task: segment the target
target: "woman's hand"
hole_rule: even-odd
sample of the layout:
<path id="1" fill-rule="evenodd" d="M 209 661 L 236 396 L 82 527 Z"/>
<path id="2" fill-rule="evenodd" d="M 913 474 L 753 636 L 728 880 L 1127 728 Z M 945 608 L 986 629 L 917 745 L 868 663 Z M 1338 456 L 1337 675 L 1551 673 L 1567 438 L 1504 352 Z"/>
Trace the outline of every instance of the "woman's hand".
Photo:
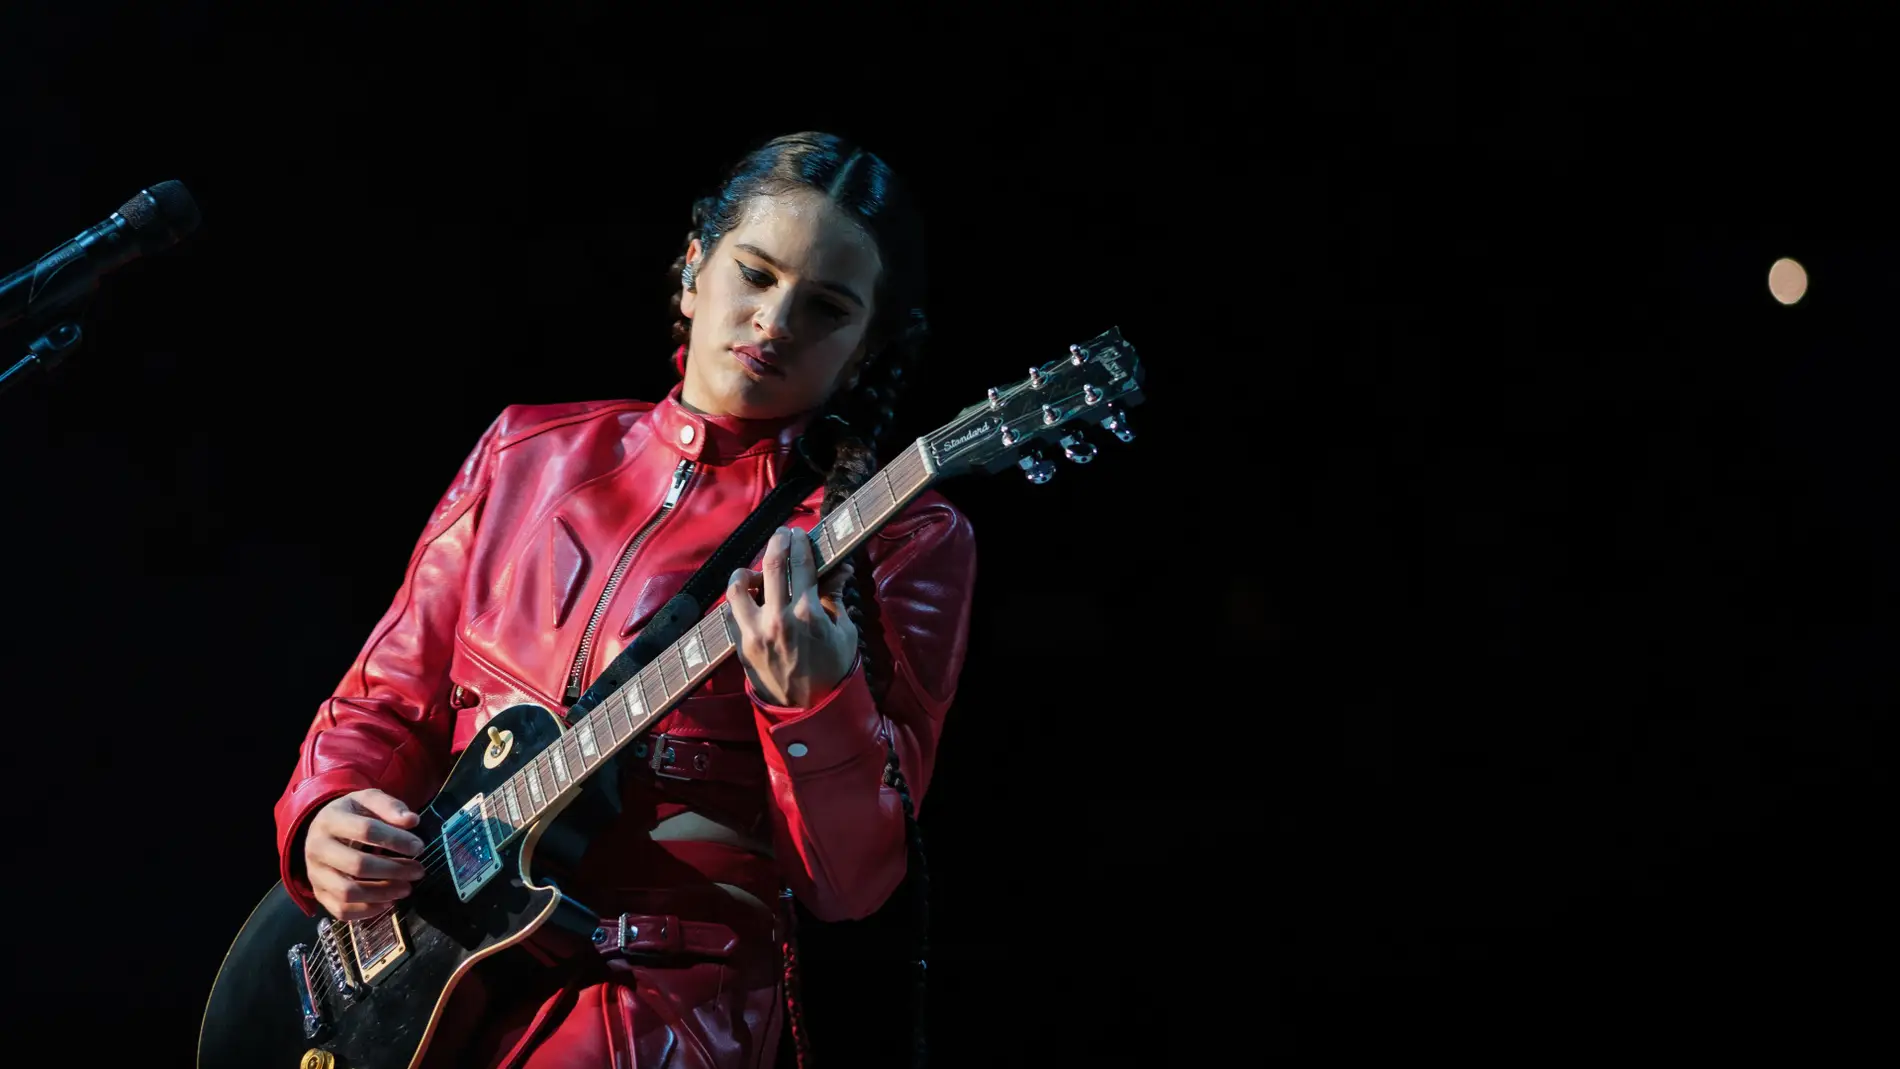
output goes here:
<path id="1" fill-rule="evenodd" d="M 740 569 L 732 574 L 726 596 L 741 636 L 738 653 L 757 696 L 769 704 L 803 709 L 834 689 L 851 669 L 858 651 L 858 633 L 840 600 L 840 591 L 852 572 L 849 561 L 839 564 L 820 585 L 816 578 L 814 556 L 807 533 L 782 526 L 768 543 L 761 562 L 763 571 Z"/>
<path id="2" fill-rule="evenodd" d="M 320 809 L 307 828 L 304 851 L 307 873 L 316 899 L 335 919 L 349 921 L 365 920 L 384 912 L 392 902 L 409 894 L 413 882 L 424 877 L 424 867 L 412 859 L 423 850 L 422 840 L 402 829 L 414 827 L 421 818 L 396 798 L 380 790 L 364 789 L 335 799 Z M 400 856 L 382 856 L 360 849 L 365 844 Z"/>

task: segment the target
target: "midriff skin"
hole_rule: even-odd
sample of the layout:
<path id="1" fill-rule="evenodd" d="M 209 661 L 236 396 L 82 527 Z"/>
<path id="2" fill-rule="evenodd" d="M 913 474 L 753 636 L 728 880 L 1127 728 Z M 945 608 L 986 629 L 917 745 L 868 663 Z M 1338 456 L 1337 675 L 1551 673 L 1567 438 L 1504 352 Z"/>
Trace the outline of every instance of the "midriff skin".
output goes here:
<path id="1" fill-rule="evenodd" d="M 649 834 L 654 841 L 693 841 L 712 842 L 736 847 L 765 858 L 772 858 L 774 853 L 770 843 L 762 841 L 696 811 L 687 810 L 661 820 Z M 716 883 L 718 887 L 736 899 L 753 905 L 762 910 L 769 910 L 768 906 L 751 893 L 737 886 L 725 883 Z"/>

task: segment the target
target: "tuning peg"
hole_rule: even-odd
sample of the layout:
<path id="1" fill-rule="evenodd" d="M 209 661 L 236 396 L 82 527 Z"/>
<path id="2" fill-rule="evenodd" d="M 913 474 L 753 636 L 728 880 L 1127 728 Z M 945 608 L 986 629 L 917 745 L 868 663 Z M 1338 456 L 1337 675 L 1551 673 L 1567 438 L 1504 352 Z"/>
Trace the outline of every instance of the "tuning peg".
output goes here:
<path id="1" fill-rule="evenodd" d="M 1063 418 L 1060 411 L 1048 404 L 1042 404 L 1042 421 L 1045 426 L 1052 426 L 1062 422 Z"/>
<path id="2" fill-rule="evenodd" d="M 1019 459 L 1019 466 L 1024 470 L 1026 478 L 1033 484 L 1040 485 L 1048 482 L 1055 474 L 1055 465 L 1043 457 L 1040 450 L 1031 448 Z"/>
<path id="3" fill-rule="evenodd" d="M 1079 464 L 1087 464 L 1095 457 L 1097 450 L 1093 443 L 1086 440 L 1080 430 L 1075 430 L 1060 440 L 1067 459 Z"/>
<path id="4" fill-rule="evenodd" d="M 1124 443 L 1133 441 L 1134 433 L 1128 424 L 1126 411 L 1115 411 L 1099 422 L 1101 426 L 1115 434 L 1118 439 Z"/>
<path id="5" fill-rule="evenodd" d="M 1030 367 L 1028 377 L 1028 384 L 1033 389 L 1040 389 L 1044 384 L 1044 379 L 1039 369 L 1035 367 Z"/>
<path id="6" fill-rule="evenodd" d="M 1088 354 L 1078 344 L 1070 344 L 1069 349 L 1071 356 L 1071 362 L 1076 366 L 1082 366 L 1088 359 Z"/>
<path id="7" fill-rule="evenodd" d="M 1000 392 L 998 388 L 990 387 L 987 392 L 987 399 L 990 410 L 1000 410 L 1002 406 Z"/>
<path id="8" fill-rule="evenodd" d="M 1100 402 L 1103 398 L 1103 393 L 1091 384 L 1084 384 L 1083 391 L 1084 400 L 1086 404 L 1091 406 Z"/>
<path id="9" fill-rule="evenodd" d="M 1006 425 L 1002 428 L 1000 437 L 1003 445 L 1007 447 L 1016 445 L 1020 439 L 1011 427 Z"/>

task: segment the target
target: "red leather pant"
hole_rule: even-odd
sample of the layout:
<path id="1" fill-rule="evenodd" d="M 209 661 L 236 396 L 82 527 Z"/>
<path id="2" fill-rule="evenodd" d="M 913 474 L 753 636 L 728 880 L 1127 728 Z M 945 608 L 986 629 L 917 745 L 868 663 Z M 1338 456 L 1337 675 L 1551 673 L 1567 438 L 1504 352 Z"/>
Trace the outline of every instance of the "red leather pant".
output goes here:
<path id="1" fill-rule="evenodd" d="M 671 1069 L 766 1069 L 774 1064 L 785 1016 L 781 946 L 784 927 L 780 915 L 735 898 L 710 883 L 715 879 L 741 886 L 774 907 L 777 901 L 768 861 L 712 847 L 693 858 L 697 879 L 661 889 L 621 889 L 577 895 L 592 908 L 606 912 L 660 915 L 726 927 L 736 939 L 729 955 L 681 957 L 603 955 L 557 987 L 549 985 L 488 1009 L 469 1035 L 456 1064 L 484 1069 L 626 1069 L 655 1066 Z"/>

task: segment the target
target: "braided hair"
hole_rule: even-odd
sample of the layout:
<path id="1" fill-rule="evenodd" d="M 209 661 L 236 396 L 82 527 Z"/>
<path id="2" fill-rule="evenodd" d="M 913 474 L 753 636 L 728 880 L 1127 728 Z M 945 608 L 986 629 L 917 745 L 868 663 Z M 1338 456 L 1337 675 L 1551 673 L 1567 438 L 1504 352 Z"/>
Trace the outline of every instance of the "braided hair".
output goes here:
<path id="1" fill-rule="evenodd" d="M 924 245 L 921 217 L 890 167 L 879 157 L 839 137 L 827 133 L 805 132 L 775 138 L 740 160 L 716 193 L 693 204 L 692 226 L 669 272 L 672 282 L 673 340 L 690 351 L 691 320 L 680 312 L 681 290 L 688 285 L 686 247 L 697 239 L 705 257 L 739 223 L 751 199 L 805 189 L 820 191 L 876 241 L 882 266 L 873 297 L 873 318 L 866 335 L 867 353 L 854 384 L 834 394 L 815 417 L 813 427 L 830 420 L 842 426 L 830 436 L 831 460 L 819 515 L 827 516 L 874 474 L 895 423 L 894 405 L 909 383 L 926 339 Z M 909 787 L 899 766 L 894 738 L 887 737 L 886 785 L 898 791 L 905 819 L 908 861 L 906 877 L 914 910 L 912 1065 L 923 1066 L 927 1056 L 924 1002 L 928 923 L 928 871 Z M 855 576 L 870 576 L 869 562 L 861 548 L 854 559 L 854 578 L 846 583 L 840 597 L 858 631 L 863 665 L 874 699 L 881 703 L 891 679 L 874 601 L 860 595 Z M 790 1036 L 800 1067 L 807 1066 L 811 1053 L 802 1015 L 795 932 L 784 942 L 786 995 Z"/>

